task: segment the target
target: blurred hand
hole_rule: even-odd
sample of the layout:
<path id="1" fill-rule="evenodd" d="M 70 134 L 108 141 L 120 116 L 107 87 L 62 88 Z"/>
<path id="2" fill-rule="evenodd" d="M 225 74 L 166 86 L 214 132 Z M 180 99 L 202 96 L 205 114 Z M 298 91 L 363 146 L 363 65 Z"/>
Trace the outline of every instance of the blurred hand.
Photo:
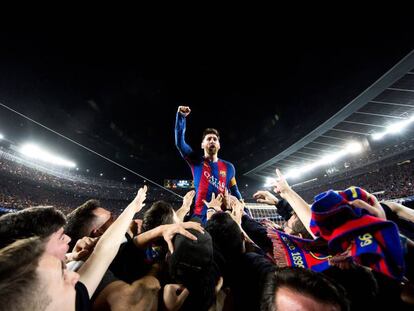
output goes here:
<path id="1" fill-rule="evenodd" d="M 189 291 L 182 285 L 178 284 L 166 284 L 164 288 L 163 294 L 163 298 L 164 306 L 167 311 L 176 311 L 180 309 L 188 296 L 189 295 Z"/>
<path id="2" fill-rule="evenodd" d="M 268 191 L 257 191 L 253 196 L 254 200 L 255 198 L 257 202 L 275 206 L 276 205 L 278 204 L 279 200 L 272 194 Z"/>
<path id="3" fill-rule="evenodd" d="M 241 222 L 243 214 L 244 204 L 245 203 L 240 202 L 236 197 L 232 196 L 230 196 L 230 205 L 231 211 L 228 211 L 235 222 L 240 226 L 241 226 Z"/>
<path id="4" fill-rule="evenodd" d="M 276 169 L 277 180 L 273 183 L 274 188 L 274 192 L 281 195 L 284 199 L 284 195 L 290 191 L 291 189 L 285 178 L 279 169 Z"/>
<path id="5" fill-rule="evenodd" d="M 178 108 L 178 112 L 182 114 L 185 118 L 186 117 L 190 114 L 191 110 L 188 106 L 179 106 Z"/>
<path id="6" fill-rule="evenodd" d="M 172 254 L 174 250 L 172 240 L 177 233 L 178 233 L 192 240 L 197 240 L 196 236 L 195 236 L 185 229 L 193 229 L 199 231 L 200 233 L 204 233 L 204 230 L 200 223 L 189 221 L 191 222 L 187 222 L 176 224 L 163 225 L 162 231 L 162 235 L 168 246 L 170 253 Z"/>
<path id="7" fill-rule="evenodd" d="M 216 198 L 215 193 L 212 193 L 211 199 L 210 202 L 203 200 L 204 204 L 208 207 L 206 208 L 213 208 L 217 211 L 221 211 L 221 207 L 223 200 L 223 196 L 222 194 L 218 194 Z"/>
<path id="8" fill-rule="evenodd" d="M 195 196 L 195 190 L 190 190 L 192 191 L 187 192 L 184 197 L 183 200 L 182 208 L 186 207 L 185 208 L 189 211 L 192 203 Z"/>
<path id="9" fill-rule="evenodd" d="M 221 209 L 224 211 L 231 210 L 231 207 L 230 202 L 231 202 L 230 198 L 230 194 L 227 188 L 226 187 L 224 193 L 223 197 Z"/>
<path id="10" fill-rule="evenodd" d="M 72 251 L 72 253 L 67 257 L 68 261 L 76 261 L 81 260 L 85 261 L 89 256 L 92 252 L 99 238 L 83 237 L 83 238 L 78 240 L 75 245 Z"/>
<path id="11" fill-rule="evenodd" d="M 132 204 L 134 204 L 136 211 L 136 213 L 140 211 L 145 205 L 143 202 L 145 201 L 146 197 L 147 190 L 147 186 L 145 185 L 144 187 L 140 188 L 135 198 L 132 202 Z"/>

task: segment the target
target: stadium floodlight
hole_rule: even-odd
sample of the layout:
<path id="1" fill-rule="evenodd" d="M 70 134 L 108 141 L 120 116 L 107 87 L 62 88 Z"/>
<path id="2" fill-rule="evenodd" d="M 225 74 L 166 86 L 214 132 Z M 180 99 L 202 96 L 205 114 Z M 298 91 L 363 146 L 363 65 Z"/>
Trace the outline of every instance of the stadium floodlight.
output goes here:
<path id="1" fill-rule="evenodd" d="M 0 140 L 4 139 L 4 135 L 0 133 Z"/>
<path id="2" fill-rule="evenodd" d="M 362 144 L 360 142 L 352 141 L 353 142 L 349 142 L 346 147 L 346 151 L 349 153 L 354 154 L 362 152 L 363 148 Z"/>
<path id="3" fill-rule="evenodd" d="M 123 177 L 123 181 L 127 180 L 126 179 L 126 177 Z"/>
<path id="4" fill-rule="evenodd" d="M 273 185 L 273 184 L 276 180 L 276 179 L 271 177 L 267 177 L 266 180 L 266 182 L 264 186 L 267 187 L 269 187 Z"/>
<path id="5" fill-rule="evenodd" d="M 103 175 L 103 173 L 100 173 L 101 178 Z"/>
<path id="6" fill-rule="evenodd" d="M 387 134 L 384 132 L 380 133 L 374 133 L 372 136 L 373 140 L 380 140 Z"/>
<path id="7" fill-rule="evenodd" d="M 301 170 L 297 169 L 293 169 L 289 171 L 284 175 L 286 179 L 290 179 L 293 178 L 293 179 L 297 178 L 301 176 Z"/>
<path id="8" fill-rule="evenodd" d="M 45 150 L 34 144 L 26 144 L 21 147 L 19 151 L 24 155 L 30 158 L 33 158 L 38 160 L 56 165 L 61 166 L 72 168 L 76 167 L 76 164 L 73 162 L 65 159 L 53 154 L 48 151 Z"/>
<path id="9" fill-rule="evenodd" d="M 386 132 L 392 134 L 396 134 L 402 132 L 404 128 L 405 128 L 412 122 L 411 119 L 408 119 L 406 120 L 392 124 L 388 126 L 387 125 Z"/>
<path id="10" fill-rule="evenodd" d="M 377 140 L 382 139 L 385 135 L 390 134 L 396 134 L 400 133 L 408 126 L 412 123 L 414 122 L 414 116 L 412 116 L 409 118 L 404 120 L 387 126 L 385 131 L 380 133 L 376 133 L 372 134 L 372 138 L 375 140 Z"/>
<path id="11" fill-rule="evenodd" d="M 337 152 L 333 153 L 327 154 L 318 160 L 312 163 L 307 164 L 301 167 L 289 170 L 285 177 L 288 179 L 292 179 L 300 177 L 304 173 L 309 172 L 313 170 L 318 167 L 329 165 L 333 164 L 339 159 L 349 154 L 354 154 L 359 153 L 363 151 L 363 147 L 362 143 L 355 141 L 350 141 L 345 148 Z"/>

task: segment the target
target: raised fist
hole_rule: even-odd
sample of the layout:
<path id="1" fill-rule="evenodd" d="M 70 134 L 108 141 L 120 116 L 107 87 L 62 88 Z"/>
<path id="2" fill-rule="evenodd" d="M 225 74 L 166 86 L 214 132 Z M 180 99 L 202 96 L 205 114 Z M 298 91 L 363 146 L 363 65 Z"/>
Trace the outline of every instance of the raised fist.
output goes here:
<path id="1" fill-rule="evenodd" d="M 178 108 L 178 112 L 185 116 L 186 117 L 190 114 L 191 110 L 188 106 L 179 106 Z"/>

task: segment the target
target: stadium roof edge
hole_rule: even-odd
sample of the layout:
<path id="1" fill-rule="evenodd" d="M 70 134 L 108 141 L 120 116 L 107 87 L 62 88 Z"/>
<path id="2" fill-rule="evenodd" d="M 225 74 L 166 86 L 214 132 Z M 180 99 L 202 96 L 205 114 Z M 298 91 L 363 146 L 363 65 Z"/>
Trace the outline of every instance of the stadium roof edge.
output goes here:
<path id="1" fill-rule="evenodd" d="M 258 172 L 272 165 L 294 153 L 314 140 L 325 132 L 344 120 L 352 114 L 374 99 L 392 85 L 400 79 L 409 71 L 414 68 L 414 50 L 413 50 L 364 91 L 338 112 L 311 132 L 289 147 L 274 157 L 251 170 L 243 174 L 244 175 L 258 180 L 262 180 L 266 177 Z"/>

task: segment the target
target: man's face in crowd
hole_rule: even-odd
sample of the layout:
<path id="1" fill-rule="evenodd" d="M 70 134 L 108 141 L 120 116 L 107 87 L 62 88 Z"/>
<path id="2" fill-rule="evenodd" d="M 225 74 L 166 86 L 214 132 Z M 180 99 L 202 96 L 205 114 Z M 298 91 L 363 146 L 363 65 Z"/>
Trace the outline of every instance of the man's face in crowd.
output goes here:
<path id="1" fill-rule="evenodd" d="M 47 295 L 51 301 L 46 310 L 75 310 L 75 304 L 76 296 L 75 285 L 79 279 L 79 274 L 66 269 L 66 266 L 63 261 L 45 252 L 39 262 L 37 269 L 38 276 L 40 280 L 41 286 L 44 286 Z"/>
<path id="2" fill-rule="evenodd" d="M 217 136 L 214 134 L 207 134 L 204 138 L 202 142 L 202 149 L 209 155 L 213 155 L 217 154 L 220 148 L 220 143 Z"/>
<path id="3" fill-rule="evenodd" d="M 65 255 L 68 251 L 69 249 L 69 245 L 68 245 L 71 240 L 71 238 L 65 234 L 64 235 L 64 231 L 63 227 L 51 235 L 46 245 L 46 253 L 47 253 L 56 257 L 60 259 L 60 260 L 64 260 L 65 259 Z"/>

